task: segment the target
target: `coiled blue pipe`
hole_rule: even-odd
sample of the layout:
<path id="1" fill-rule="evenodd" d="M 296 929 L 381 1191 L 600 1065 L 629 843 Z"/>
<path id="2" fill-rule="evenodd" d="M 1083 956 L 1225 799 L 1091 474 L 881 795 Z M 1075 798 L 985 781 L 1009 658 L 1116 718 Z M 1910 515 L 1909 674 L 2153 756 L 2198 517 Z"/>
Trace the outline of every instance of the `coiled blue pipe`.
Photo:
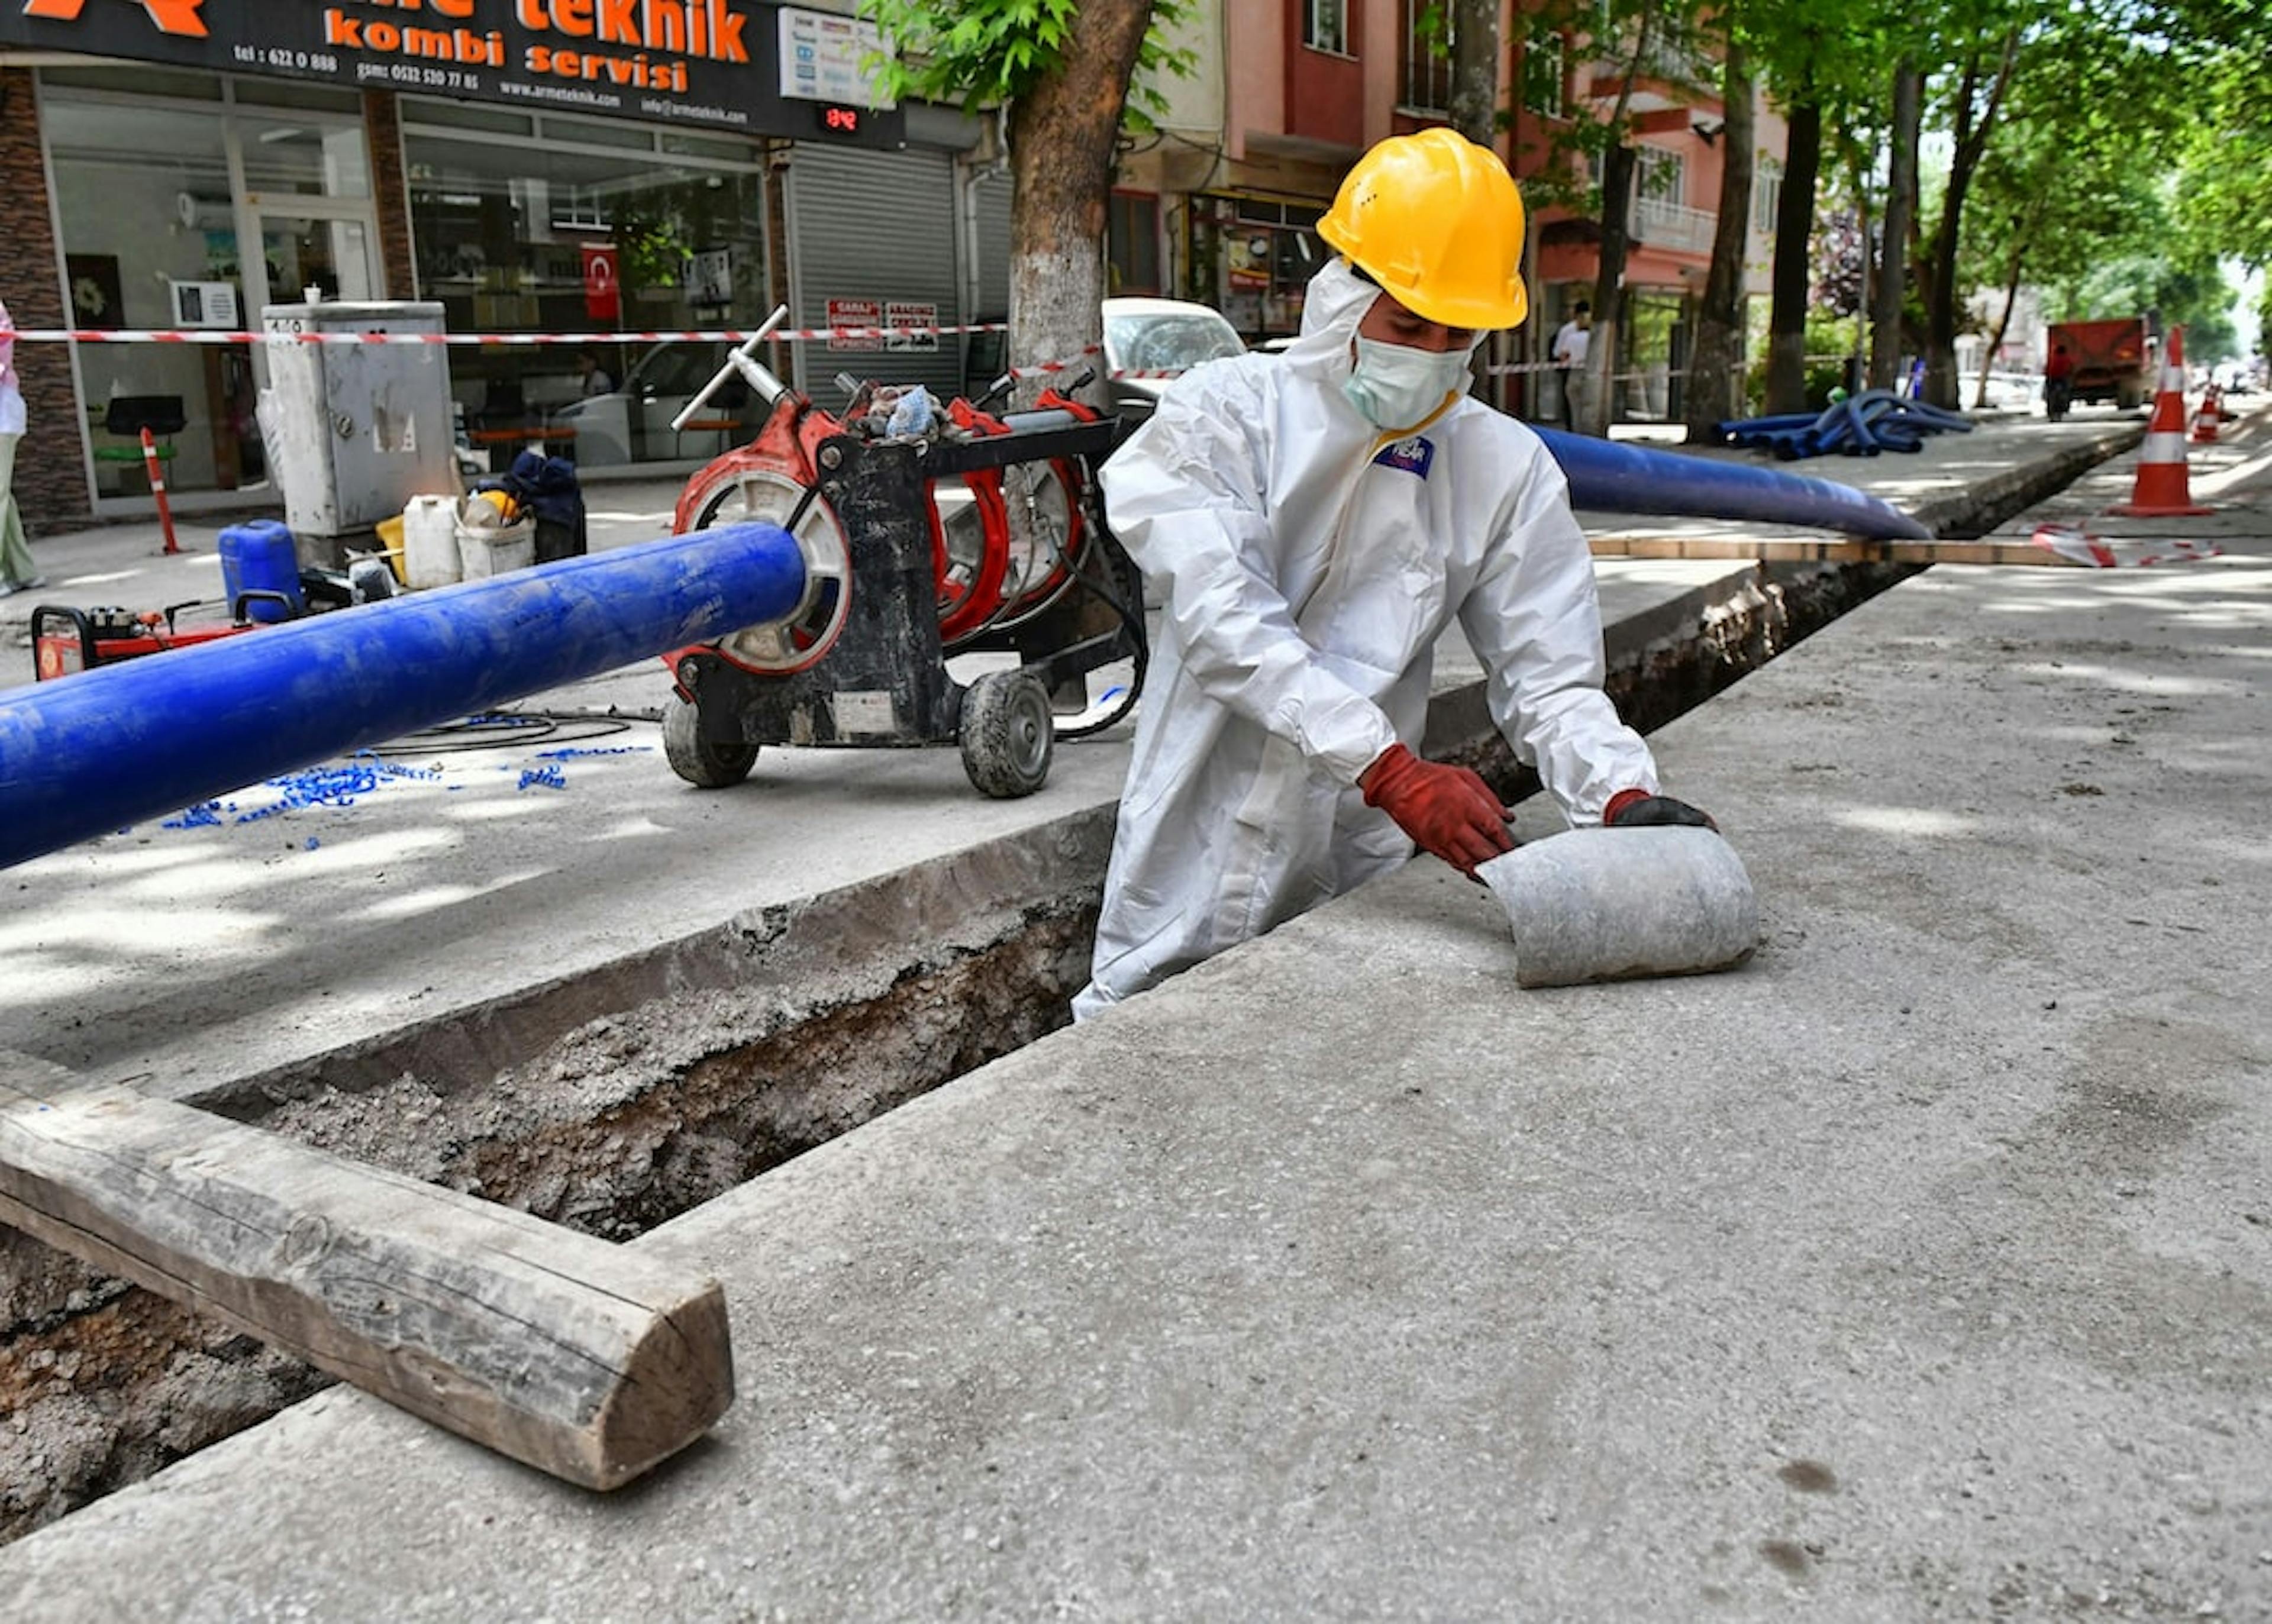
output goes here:
<path id="1" fill-rule="evenodd" d="M 728 526 L 332 612 L 0 693 L 0 867 L 355 750 L 795 611 L 805 591 L 805 563 L 793 538 L 774 524 Z"/>
<path id="2" fill-rule="evenodd" d="M 1877 539 L 1930 539 L 1928 528 L 1872 496 L 1834 482 L 1541 429 L 1536 431 L 1567 476 L 1573 506 L 1595 511 L 1703 516 L 1816 528 Z"/>

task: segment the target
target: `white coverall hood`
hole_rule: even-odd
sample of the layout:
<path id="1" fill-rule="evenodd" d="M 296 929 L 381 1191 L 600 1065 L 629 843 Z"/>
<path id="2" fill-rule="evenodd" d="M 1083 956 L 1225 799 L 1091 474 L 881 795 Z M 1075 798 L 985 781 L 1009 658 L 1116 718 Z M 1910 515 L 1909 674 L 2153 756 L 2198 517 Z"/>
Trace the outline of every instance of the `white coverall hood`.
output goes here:
<path id="1" fill-rule="evenodd" d="M 1559 470 L 1528 428 L 1464 396 L 1415 433 L 1379 435 L 1343 395 L 1356 324 L 1379 292 L 1336 258 L 1311 279 L 1301 338 L 1280 355 L 1249 354 L 1195 367 L 1169 386 L 1151 420 L 1106 464 L 1102 475 L 1110 522 L 1164 607 L 1143 691 L 1089 984 L 1073 1002 L 1082 1018 L 1409 860 L 1412 843 L 1386 815 L 1365 806 L 1355 781 L 1391 744 L 1421 745 L 1435 646 L 1456 617 L 1487 672 L 1491 712 L 1521 760 L 1532 763 L 1572 822 L 1596 823 L 1612 793 L 1658 787 L 1649 752 L 1603 694 L 1603 650 L 1591 559 Z"/>
<path id="2" fill-rule="evenodd" d="M 1305 297 L 1300 337 L 1282 353 L 1287 364 L 1317 370 L 1348 389 L 1353 367 L 1352 347 L 1363 319 L 1384 290 L 1360 276 L 1345 258 L 1336 257 L 1312 277 Z M 1406 419 L 1422 429 L 1439 416 L 1448 406 L 1439 406 Z M 1466 393 L 1467 378 L 1455 366 L 1456 375 L 1447 393 L 1454 400 Z M 1471 356 L 1486 334 L 1472 334 L 1462 358 Z M 1415 429 L 1401 429 L 1399 434 L 1413 433 Z"/>

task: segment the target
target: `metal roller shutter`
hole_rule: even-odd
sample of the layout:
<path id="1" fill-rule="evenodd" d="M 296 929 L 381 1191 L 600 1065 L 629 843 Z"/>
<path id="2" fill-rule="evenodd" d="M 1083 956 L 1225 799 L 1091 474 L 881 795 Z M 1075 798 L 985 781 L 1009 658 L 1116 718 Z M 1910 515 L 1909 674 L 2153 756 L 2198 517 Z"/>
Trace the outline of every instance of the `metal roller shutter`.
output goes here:
<path id="1" fill-rule="evenodd" d="M 1006 318 L 1010 295 L 1009 267 L 1011 233 L 1012 183 L 1006 174 L 987 176 L 976 183 L 976 228 L 978 236 L 979 281 L 983 305 L 990 318 Z"/>
<path id="2" fill-rule="evenodd" d="M 975 274 L 966 281 L 975 282 L 977 307 L 971 319 L 1005 323 L 1009 311 L 1012 183 L 1006 173 L 982 174 L 972 182 L 971 244 Z M 967 373 L 972 390 L 983 390 L 1008 365 L 1007 333 L 975 334 L 966 341 Z"/>
<path id="3" fill-rule="evenodd" d="M 796 148 L 788 178 L 794 325 L 810 329 L 829 326 L 829 301 L 866 301 L 879 311 L 894 303 L 932 306 L 938 326 L 959 325 L 953 163 L 945 153 L 919 150 L 890 153 L 802 145 Z M 921 341 L 930 348 L 834 350 L 820 341 L 795 346 L 797 385 L 831 410 L 842 407 L 842 396 L 831 381 L 839 370 L 893 384 L 923 383 L 944 398 L 960 391 L 962 346 L 953 337 Z"/>

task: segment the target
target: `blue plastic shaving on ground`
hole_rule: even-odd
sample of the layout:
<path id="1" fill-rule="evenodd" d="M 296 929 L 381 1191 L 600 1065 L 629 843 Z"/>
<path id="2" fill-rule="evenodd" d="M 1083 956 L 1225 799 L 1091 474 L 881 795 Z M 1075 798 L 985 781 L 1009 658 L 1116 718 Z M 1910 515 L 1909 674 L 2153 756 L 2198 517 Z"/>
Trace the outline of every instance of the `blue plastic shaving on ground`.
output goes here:
<path id="1" fill-rule="evenodd" d="M 207 801 L 191 807 L 161 826 L 169 829 L 216 826 L 226 820 L 240 824 L 254 822 L 308 807 L 328 806 L 345 808 L 391 780 L 433 781 L 441 777 L 437 769 L 410 767 L 390 762 L 359 758 L 348 765 L 310 769 L 265 780 L 265 785 L 280 792 L 276 802 L 240 812 L 236 802 Z"/>
<path id="2" fill-rule="evenodd" d="M 305 842 L 304 849 L 313 851 L 318 849 L 320 845 L 319 838 L 310 835 Z"/>
<path id="3" fill-rule="evenodd" d="M 621 746 L 603 748 L 567 747 L 535 752 L 539 760 L 564 760 L 583 757 L 613 756 L 629 753 L 646 753 L 651 752 L 652 746 Z"/>
<path id="4" fill-rule="evenodd" d="M 558 767 L 542 767 L 521 771 L 517 788 L 524 791 L 534 785 L 562 790 L 565 788 L 564 774 Z"/>

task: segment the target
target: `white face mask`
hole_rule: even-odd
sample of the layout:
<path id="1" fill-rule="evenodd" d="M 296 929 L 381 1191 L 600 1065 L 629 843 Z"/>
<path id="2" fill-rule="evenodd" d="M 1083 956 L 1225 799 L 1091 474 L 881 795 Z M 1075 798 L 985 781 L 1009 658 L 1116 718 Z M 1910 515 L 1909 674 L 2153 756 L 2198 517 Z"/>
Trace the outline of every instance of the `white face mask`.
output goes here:
<path id="1" fill-rule="evenodd" d="M 1360 413 L 1378 428 L 1392 431 L 1417 426 L 1438 410 L 1450 394 L 1467 393 L 1470 350 L 1464 348 L 1439 352 L 1357 337 L 1355 341 L 1356 363 L 1342 386 L 1345 395 Z"/>

